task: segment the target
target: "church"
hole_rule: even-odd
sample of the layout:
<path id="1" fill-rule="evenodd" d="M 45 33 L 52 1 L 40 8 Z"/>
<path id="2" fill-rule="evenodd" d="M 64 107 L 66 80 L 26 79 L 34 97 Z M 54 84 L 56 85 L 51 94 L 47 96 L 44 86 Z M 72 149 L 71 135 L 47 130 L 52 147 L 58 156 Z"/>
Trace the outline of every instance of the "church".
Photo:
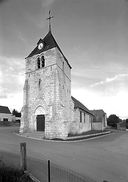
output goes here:
<path id="1" fill-rule="evenodd" d="M 34 50 L 25 59 L 26 64 L 25 77 L 25 82 L 23 90 L 23 105 L 21 113 L 22 113 L 20 129 L 20 133 L 35 132 L 42 132 L 43 137 L 49 139 L 57 138 L 66 139 L 69 134 L 75 134 L 82 133 L 86 131 L 92 130 L 93 126 L 93 122 L 94 114 L 80 102 L 78 100 L 71 96 L 71 70 L 72 68 L 69 62 L 64 55 L 52 34 L 50 24 L 49 25 L 49 30 L 47 34 L 43 39 L 41 38 L 37 43 Z"/>

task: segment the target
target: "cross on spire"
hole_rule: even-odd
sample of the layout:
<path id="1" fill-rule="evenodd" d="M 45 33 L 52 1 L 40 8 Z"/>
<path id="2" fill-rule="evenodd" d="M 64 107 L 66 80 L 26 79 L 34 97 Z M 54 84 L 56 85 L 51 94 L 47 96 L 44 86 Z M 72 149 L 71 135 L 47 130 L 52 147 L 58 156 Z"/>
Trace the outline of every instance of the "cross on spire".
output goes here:
<path id="1" fill-rule="evenodd" d="M 49 33 L 51 30 L 51 18 L 52 20 L 53 16 L 51 16 L 51 11 L 49 11 L 49 17 L 47 19 L 49 22 Z"/>

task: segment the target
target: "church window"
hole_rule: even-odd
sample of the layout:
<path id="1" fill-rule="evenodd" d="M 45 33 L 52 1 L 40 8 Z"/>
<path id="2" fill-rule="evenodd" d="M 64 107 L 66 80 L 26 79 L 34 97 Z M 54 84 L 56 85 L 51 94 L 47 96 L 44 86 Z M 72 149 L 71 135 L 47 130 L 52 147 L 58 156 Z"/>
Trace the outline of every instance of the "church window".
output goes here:
<path id="1" fill-rule="evenodd" d="M 41 58 L 41 63 L 42 65 L 40 66 L 44 67 L 45 65 L 45 59 L 43 55 Z"/>
<path id="2" fill-rule="evenodd" d="M 86 116 L 84 112 L 84 124 L 86 121 Z"/>
<path id="3" fill-rule="evenodd" d="M 62 67 L 64 73 L 64 61 L 63 63 L 63 69 Z"/>
<path id="4" fill-rule="evenodd" d="M 37 61 L 37 67 L 39 70 L 40 66 L 40 58 L 38 58 Z"/>
<path id="5" fill-rule="evenodd" d="M 39 90 L 41 86 L 41 79 L 39 79 Z"/>
<path id="6" fill-rule="evenodd" d="M 82 124 L 82 111 L 80 111 L 80 121 Z"/>

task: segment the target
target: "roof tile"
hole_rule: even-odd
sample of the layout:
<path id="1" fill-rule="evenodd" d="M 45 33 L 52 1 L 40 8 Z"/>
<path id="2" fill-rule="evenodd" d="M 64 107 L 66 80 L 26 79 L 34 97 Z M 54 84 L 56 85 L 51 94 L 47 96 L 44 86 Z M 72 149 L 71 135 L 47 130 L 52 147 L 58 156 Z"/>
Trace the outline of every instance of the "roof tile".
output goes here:
<path id="1" fill-rule="evenodd" d="M 6 106 L 0 106 L 0 113 L 2 113 L 11 114 L 11 113 L 8 107 Z"/>
<path id="2" fill-rule="evenodd" d="M 93 113 L 79 101 L 72 96 L 73 97 L 71 97 L 74 102 L 74 108 L 79 108 L 87 112 L 92 115 L 93 115 Z"/>

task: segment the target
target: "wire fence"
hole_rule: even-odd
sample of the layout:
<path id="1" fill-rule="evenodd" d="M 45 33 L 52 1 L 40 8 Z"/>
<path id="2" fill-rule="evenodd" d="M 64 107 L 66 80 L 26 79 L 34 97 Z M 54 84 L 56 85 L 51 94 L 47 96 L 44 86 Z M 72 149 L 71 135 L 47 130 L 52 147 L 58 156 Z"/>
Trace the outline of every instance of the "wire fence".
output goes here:
<path id="1" fill-rule="evenodd" d="M 39 182 L 96 182 L 96 181 L 86 176 L 82 176 L 82 175 L 72 170 L 61 166 L 56 164 L 52 161 L 48 160 L 45 158 L 44 158 L 39 161 L 37 161 L 34 159 L 28 160 L 30 159 L 26 157 L 26 143 L 21 143 L 20 146 L 20 166 L 22 170 L 30 170 L 31 173 L 41 181 Z M 109 182 L 105 180 L 101 182 Z"/>
<path id="2" fill-rule="evenodd" d="M 77 173 L 69 169 L 67 169 L 63 167 L 61 167 L 51 162 L 50 169 L 51 167 L 51 182 L 53 181 L 54 182 L 95 182 L 93 181 L 92 180 L 88 178 L 88 179 Z"/>
<path id="3" fill-rule="evenodd" d="M 96 180 L 94 180 L 86 176 L 82 176 L 82 175 L 72 170 L 61 166 L 45 158 L 45 157 L 40 160 L 30 157 L 27 157 L 26 153 L 26 143 L 21 143 L 20 146 L 20 161 L 19 159 L 19 155 L 12 154 L 8 153 L 7 154 L 4 152 L 2 153 L 0 158 L 4 161 L 8 163 L 10 160 L 10 164 L 15 164 L 15 166 L 19 166 L 22 170 L 30 172 L 35 178 L 39 179 L 39 182 L 96 182 Z M 99 182 L 109 182 L 104 180 Z"/>
<path id="4" fill-rule="evenodd" d="M 53 162 L 45 159 L 41 159 L 40 163 L 36 164 L 36 161 L 32 161 L 28 160 L 28 170 L 36 177 L 41 181 L 39 182 L 96 182 L 88 177 L 82 176 L 82 175 L 71 170 L 56 164 Z M 41 171 L 41 175 L 37 170 L 36 165 L 40 166 Z"/>

